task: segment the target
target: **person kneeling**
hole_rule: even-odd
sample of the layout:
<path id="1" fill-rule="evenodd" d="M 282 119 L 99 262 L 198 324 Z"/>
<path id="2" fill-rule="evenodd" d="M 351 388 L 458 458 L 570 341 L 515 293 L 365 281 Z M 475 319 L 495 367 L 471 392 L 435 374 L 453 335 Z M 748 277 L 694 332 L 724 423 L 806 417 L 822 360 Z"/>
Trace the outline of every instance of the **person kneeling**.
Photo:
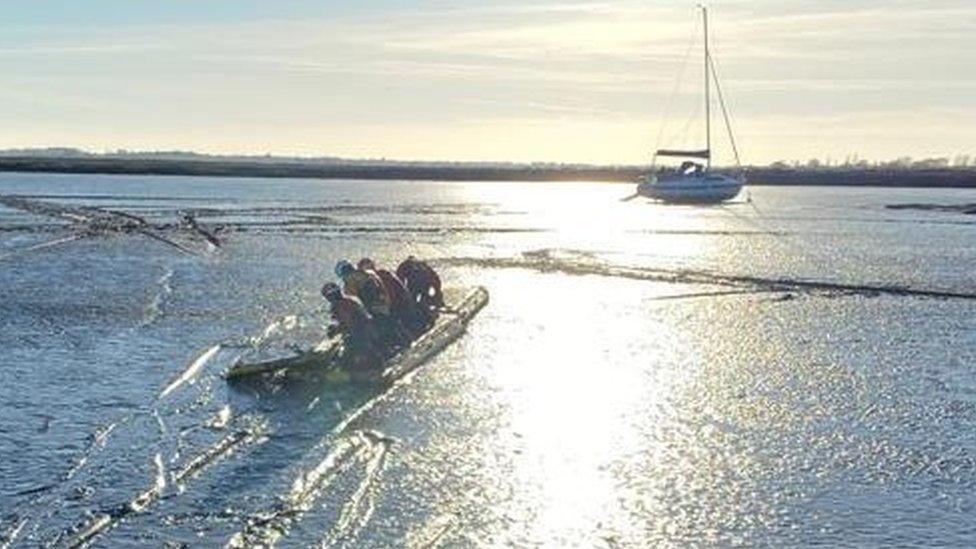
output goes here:
<path id="1" fill-rule="evenodd" d="M 358 297 L 374 320 L 375 325 L 384 344 L 384 349 L 387 355 L 392 355 L 398 349 L 409 343 L 409 339 L 402 336 L 397 328 L 397 324 L 392 315 L 390 298 L 377 275 L 355 268 L 349 261 L 342 260 L 337 263 L 335 271 L 337 276 L 343 281 L 345 294 Z"/>
<path id="2" fill-rule="evenodd" d="M 392 314 L 397 321 L 401 330 L 405 332 L 407 337 L 412 340 L 419 336 L 429 328 L 434 320 L 431 312 L 422 308 L 412 297 L 401 281 L 392 273 L 388 270 L 377 267 L 371 258 L 362 258 L 358 264 L 359 270 L 372 274 L 378 277 L 390 299 Z"/>
<path id="3" fill-rule="evenodd" d="M 354 373 L 377 370 L 382 366 L 383 356 L 380 338 L 372 318 L 358 299 L 344 294 L 338 285 L 330 282 L 324 285 L 321 291 L 323 296 L 330 304 L 332 321 L 327 330 L 329 336 L 342 335 L 346 353 L 350 356 L 350 362 Z"/>
<path id="4" fill-rule="evenodd" d="M 434 311 L 444 307 L 444 303 L 440 277 L 434 269 L 427 263 L 412 256 L 408 256 L 398 267 L 396 273 L 411 294 L 413 300 L 427 311 Z"/>

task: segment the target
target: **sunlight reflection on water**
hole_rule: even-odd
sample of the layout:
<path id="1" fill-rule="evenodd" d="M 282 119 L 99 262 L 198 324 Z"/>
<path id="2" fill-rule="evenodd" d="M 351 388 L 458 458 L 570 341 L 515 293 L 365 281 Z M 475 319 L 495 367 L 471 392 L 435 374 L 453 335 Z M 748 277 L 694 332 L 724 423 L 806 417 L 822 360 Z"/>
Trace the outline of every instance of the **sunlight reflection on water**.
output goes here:
<path id="1" fill-rule="evenodd" d="M 200 207 L 202 223 L 225 224 L 225 249 L 199 260 L 130 236 L 100 236 L 0 264 L 4 385 L 0 409 L 2 536 L 16 528 L 25 544 L 43 543 L 155 486 L 160 464 L 173 473 L 202 456 L 198 470 L 99 537 L 98 544 L 137 545 L 184 542 L 217 546 L 271 514 L 284 546 L 509 546 L 870 545 L 935 543 L 972 546 L 971 518 L 976 504 L 976 407 L 973 403 L 976 342 L 971 302 L 876 292 L 820 292 L 767 282 L 745 284 L 713 275 L 745 275 L 971 291 L 972 228 L 931 214 L 889 213 L 880 205 L 894 193 L 909 201 L 933 198 L 926 192 L 798 189 L 757 189 L 760 211 L 742 203 L 720 208 L 668 208 L 639 201 L 621 203 L 629 186 L 262 181 L 108 178 L 46 180 L 16 176 L 8 191 L 120 196 L 76 200 L 141 212 L 155 220 L 172 219 L 177 208 Z M 236 345 L 289 315 L 300 315 L 313 339 L 324 321 L 317 292 L 336 258 L 369 255 L 391 265 L 407 252 L 433 258 L 450 286 L 487 286 L 492 300 L 461 339 L 349 425 L 350 437 L 332 430 L 371 395 L 301 386 L 264 394 L 233 390 L 219 377 L 235 357 Z M 46 239 L 50 226 L 22 235 L 27 216 L 0 209 L 3 251 Z M 350 461 L 329 469 L 292 508 L 281 508 L 282 498 L 345 447 Z M 220 342 L 227 343 L 198 369 L 193 361 Z M 84 462 L 67 482 L 60 475 Z"/>

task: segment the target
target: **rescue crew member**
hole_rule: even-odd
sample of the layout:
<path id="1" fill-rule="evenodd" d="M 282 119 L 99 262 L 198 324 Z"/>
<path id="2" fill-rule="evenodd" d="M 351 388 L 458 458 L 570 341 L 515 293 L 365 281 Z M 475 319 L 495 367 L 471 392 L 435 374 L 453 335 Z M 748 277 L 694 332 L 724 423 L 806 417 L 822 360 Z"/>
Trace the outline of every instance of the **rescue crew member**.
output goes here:
<path id="1" fill-rule="evenodd" d="M 428 311 L 444 307 L 443 295 L 441 285 L 441 279 L 434 269 L 425 262 L 420 260 L 413 256 L 409 256 L 399 265 L 396 272 L 410 293 L 414 301 L 420 304 L 422 308 Z"/>
<path id="2" fill-rule="evenodd" d="M 376 275 L 381 282 L 387 294 L 390 298 L 391 310 L 394 316 L 412 339 L 418 336 L 428 329 L 433 320 L 433 316 L 430 311 L 423 308 L 414 300 L 402 282 L 392 273 L 388 269 L 377 268 L 372 259 L 363 257 L 356 266 L 361 270 Z"/>
<path id="3" fill-rule="evenodd" d="M 364 271 L 358 270 L 347 260 L 340 260 L 335 266 L 335 273 L 343 283 L 343 291 L 347 294 L 357 297 L 371 314 L 390 315 L 390 300 L 379 278 Z"/>
<path id="4" fill-rule="evenodd" d="M 389 352 L 394 351 L 397 347 L 407 344 L 409 340 L 398 328 L 397 323 L 392 315 L 390 298 L 378 276 L 356 268 L 348 260 L 340 260 L 337 264 L 335 270 L 338 277 L 343 281 L 345 293 L 359 298 L 375 321 L 376 327 Z"/>
<path id="5" fill-rule="evenodd" d="M 354 296 L 345 295 L 337 284 L 330 282 L 324 285 L 321 290 L 322 295 L 330 304 L 332 322 L 329 326 L 327 331 L 330 336 L 338 334 L 343 335 L 344 344 L 352 359 L 353 366 L 358 369 L 370 369 L 379 367 L 382 363 L 382 356 L 379 350 L 380 339 L 373 320 L 361 302 Z"/>

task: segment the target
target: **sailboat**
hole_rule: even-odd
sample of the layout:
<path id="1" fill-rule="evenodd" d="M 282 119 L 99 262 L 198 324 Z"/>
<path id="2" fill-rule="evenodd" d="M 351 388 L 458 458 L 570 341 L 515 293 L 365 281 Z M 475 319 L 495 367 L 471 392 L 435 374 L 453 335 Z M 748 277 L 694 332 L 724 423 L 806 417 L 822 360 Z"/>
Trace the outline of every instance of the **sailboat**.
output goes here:
<path id="1" fill-rule="evenodd" d="M 655 153 L 650 173 L 639 180 L 636 196 L 642 196 L 668 203 L 691 204 L 716 204 L 733 199 L 740 193 L 745 183 L 744 175 L 727 175 L 711 171 L 712 164 L 711 91 L 713 80 L 717 92 L 724 120 L 736 159 L 738 165 L 739 157 L 727 111 L 709 48 L 708 23 L 707 7 L 701 7 L 704 30 L 704 88 L 706 145 L 704 149 L 686 150 L 658 149 Z M 656 166 L 658 157 L 677 157 L 686 159 L 676 171 L 658 173 Z"/>

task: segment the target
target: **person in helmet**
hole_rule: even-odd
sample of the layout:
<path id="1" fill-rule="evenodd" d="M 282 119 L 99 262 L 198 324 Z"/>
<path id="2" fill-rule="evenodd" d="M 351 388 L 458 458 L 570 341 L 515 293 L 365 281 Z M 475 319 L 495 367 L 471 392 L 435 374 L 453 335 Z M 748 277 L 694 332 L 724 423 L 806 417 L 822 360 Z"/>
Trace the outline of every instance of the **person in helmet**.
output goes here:
<path id="1" fill-rule="evenodd" d="M 343 337 L 345 347 L 357 369 L 363 368 L 370 369 L 379 367 L 383 361 L 379 349 L 379 337 L 373 319 L 359 300 L 353 296 L 345 295 L 337 284 L 330 282 L 324 285 L 321 290 L 322 295 L 330 304 L 332 323 L 328 328 L 328 333 L 331 337 L 340 333 Z"/>
<path id="2" fill-rule="evenodd" d="M 416 338 L 430 327 L 433 321 L 433 316 L 430 311 L 421 308 L 417 302 L 413 300 L 409 292 L 403 284 L 393 273 L 386 269 L 378 268 L 371 258 L 362 258 L 357 265 L 359 269 L 377 276 L 383 285 L 385 292 L 390 296 L 391 312 L 402 328 L 410 339 Z"/>
<path id="3" fill-rule="evenodd" d="M 390 315 L 390 299 L 378 277 L 356 267 L 346 260 L 341 260 L 336 264 L 335 273 L 343 283 L 343 291 L 349 295 L 356 296 L 371 314 Z"/>
<path id="4" fill-rule="evenodd" d="M 354 267 L 349 261 L 341 260 L 336 264 L 336 273 L 343 282 L 345 293 L 358 297 L 375 321 L 378 330 L 386 348 L 392 353 L 397 348 L 406 344 L 410 341 L 399 329 L 391 311 L 390 297 L 384 287 L 382 282 L 377 275 Z"/>
<path id="5" fill-rule="evenodd" d="M 420 260 L 413 256 L 409 256 L 399 265 L 396 272 L 398 277 L 402 280 L 415 302 L 420 304 L 424 310 L 431 311 L 444 307 L 443 295 L 441 285 L 441 279 L 434 269 L 425 262 Z"/>

